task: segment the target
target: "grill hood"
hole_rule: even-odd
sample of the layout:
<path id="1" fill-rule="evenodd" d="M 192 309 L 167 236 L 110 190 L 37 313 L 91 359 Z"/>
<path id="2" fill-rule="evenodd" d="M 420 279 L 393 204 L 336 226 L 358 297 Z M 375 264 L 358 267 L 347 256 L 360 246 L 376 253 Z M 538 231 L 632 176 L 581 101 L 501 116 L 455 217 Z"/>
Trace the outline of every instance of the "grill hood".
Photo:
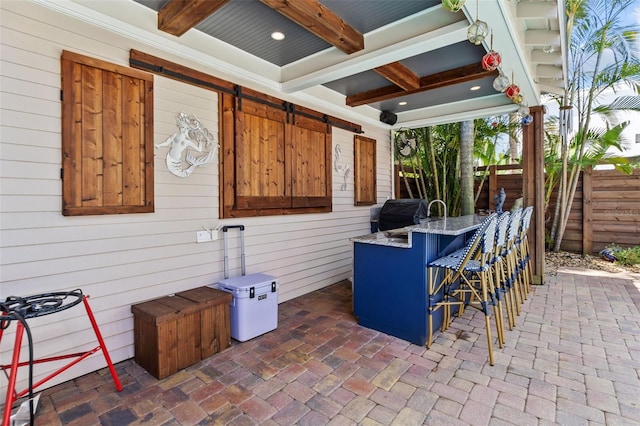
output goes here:
<path id="1" fill-rule="evenodd" d="M 378 231 L 384 231 L 401 228 L 407 226 L 418 224 L 421 219 L 427 219 L 427 210 L 428 204 L 426 200 L 422 199 L 395 199 L 386 201 L 380 211 L 378 219 Z"/>

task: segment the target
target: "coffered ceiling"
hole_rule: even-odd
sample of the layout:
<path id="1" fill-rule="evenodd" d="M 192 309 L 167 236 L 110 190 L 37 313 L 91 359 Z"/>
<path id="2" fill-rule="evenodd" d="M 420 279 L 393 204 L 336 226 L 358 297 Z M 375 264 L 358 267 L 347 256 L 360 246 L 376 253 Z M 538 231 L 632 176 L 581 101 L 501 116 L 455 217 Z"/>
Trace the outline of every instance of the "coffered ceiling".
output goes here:
<path id="1" fill-rule="evenodd" d="M 520 86 L 526 105 L 537 105 L 542 92 L 561 92 L 566 80 L 563 0 L 468 0 L 462 10 L 453 14 L 443 8 L 439 0 L 113 0 L 77 0 L 72 4 L 109 18 L 94 20 L 110 27 L 122 29 L 165 45 L 175 54 L 218 68 L 225 72 L 318 105 L 336 105 L 352 117 L 378 121 L 382 111 L 398 115 L 395 127 L 434 124 L 516 111 L 518 106 L 491 86 L 498 71 L 485 71 L 481 66 L 482 57 L 492 48 L 502 55 L 502 72 Z M 467 40 L 467 28 L 478 18 L 488 24 L 493 33 L 478 47 Z M 283 40 L 275 40 L 270 36 L 275 30 L 285 35 Z M 55 0 L 34 0 L 54 7 Z"/>

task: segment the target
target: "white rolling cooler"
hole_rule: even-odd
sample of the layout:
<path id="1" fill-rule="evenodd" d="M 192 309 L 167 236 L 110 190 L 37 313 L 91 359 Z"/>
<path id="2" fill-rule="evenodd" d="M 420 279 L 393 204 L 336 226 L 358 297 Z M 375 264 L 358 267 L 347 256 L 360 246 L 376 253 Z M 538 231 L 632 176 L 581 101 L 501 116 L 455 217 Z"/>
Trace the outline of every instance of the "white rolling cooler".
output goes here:
<path id="1" fill-rule="evenodd" d="M 253 338 L 277 328 L 278 314 L 278 282 L 277 278 L 261 273 L 246 275 L 245 264 L 244 231 L 244 225 L 231 225 L 222 227 L 224 239 L 224 275 L 225 279 L 210 286 L 232 294 L 233 298 L 230 305 L 230 314 L 231 337 L 242 342 Z M 233 228 L 240 228 L 241 256 L 241 277 L 229 278 L 229 266 L 227 236 L 227 231 Z"/>

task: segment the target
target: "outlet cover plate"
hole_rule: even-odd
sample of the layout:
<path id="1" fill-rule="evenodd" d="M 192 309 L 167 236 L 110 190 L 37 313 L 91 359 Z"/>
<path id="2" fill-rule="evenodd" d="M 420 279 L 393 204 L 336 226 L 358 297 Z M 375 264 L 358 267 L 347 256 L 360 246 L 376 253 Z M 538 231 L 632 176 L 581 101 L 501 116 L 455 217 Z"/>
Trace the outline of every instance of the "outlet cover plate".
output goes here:
<path id="1" fill-rule="evenodd" d="M 197 243 L 208 242 L 212 241 L 212 237 L 210 232 L 206 231 L 197 231 L 196 234 L 196 241 Z"/>

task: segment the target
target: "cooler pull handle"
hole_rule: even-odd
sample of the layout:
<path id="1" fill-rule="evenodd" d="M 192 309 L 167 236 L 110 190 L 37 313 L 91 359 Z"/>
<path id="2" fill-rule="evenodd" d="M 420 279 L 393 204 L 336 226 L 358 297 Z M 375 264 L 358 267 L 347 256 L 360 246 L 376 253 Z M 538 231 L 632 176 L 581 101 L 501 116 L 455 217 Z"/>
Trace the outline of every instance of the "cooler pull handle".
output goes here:
<path id="1" fill-rule="evenodd" d="M 276 281 L 272 281 L 271 286 L 271 292 L 276 292 Z"/>
<path id="2" fill-rule="evenodd" d="M 255 298 L 255 287 L 250 287 L 249 293 L 249 297 L 251 298 Z"/>
<path id="3" fill-rule="evenodd" d="M 227 225 L 222 227 L 224 243 L 224 278 L 227 279 L 229 278 L 229 267 L 228 262 L 229 262 L 227 237 L 227 233 L 229 229 L 240 228 L 241 252 L 241 274 L 244 276 L 246 273 L 245 258 L 244 235 L 245 225 Z"/>

